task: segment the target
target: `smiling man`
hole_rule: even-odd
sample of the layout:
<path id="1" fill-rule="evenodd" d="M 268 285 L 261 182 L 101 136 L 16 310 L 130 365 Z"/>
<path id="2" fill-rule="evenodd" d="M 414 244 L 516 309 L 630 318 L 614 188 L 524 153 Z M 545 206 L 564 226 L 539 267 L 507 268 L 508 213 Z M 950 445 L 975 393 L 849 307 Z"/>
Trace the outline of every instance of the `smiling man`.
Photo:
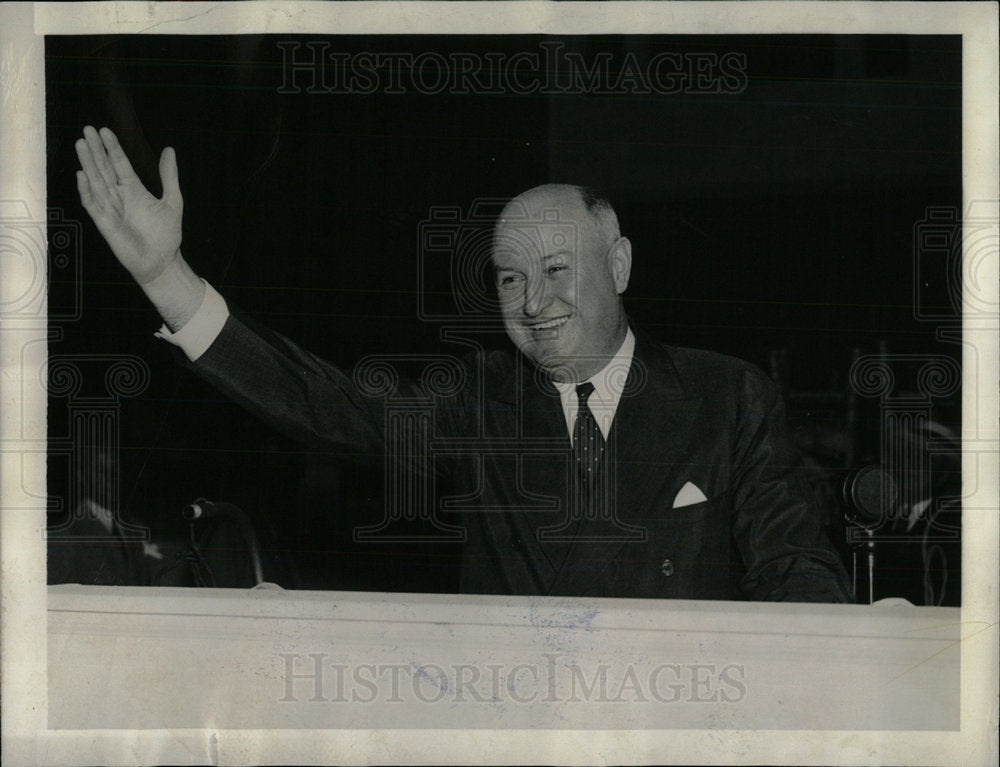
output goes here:
<path id="1" fill-rule="evenodd" d="M 616 215 L 608 202 L 591 191 L 574 186 L 550 184 L 534 188 L 516 197 L 502 212 L 495 230 L 493 256 L 500 306 L 508 335 L 522 353 L 549 372 L 553 381 L 582 382 L 601 369 L 618 353 L 628 334 L 628 321 L 619 297 L 627 288 L 631 266 L 631 245 L 627 238 L 621 237 Z"/>
<path id="2" fill-rule="evenodd" d="M 182 204 L 173 152 L 166 148 L 159 164 L 165 196 L 154 199 L 138 180 L 112 131 L 87 128 L 76 146 L 82 169 L 77 175 L 81 201 L 114 252 L 165 318 L 159 335 L 182 349 L 193 371 L 277 429 L 312 448 L 405 461 L 408 471 L 434 475 L 446 489 L 433 509 L 419 510 L 428 517 L 451 515 L 462 535 L 461 590 L 468 593 L 847 602 L 850 598 L 843 567 L 824 534 L 821 516 L 784 431 L 782 405 L 770 380 L 748 363 L 708 352 L 662 346 L 629 324 L 620 297 L 628 285 L 632 253 L 608 200 L 571 185 L 543 185 L 517 196 L 503 211 L 495 227 L 493 257 L 501 314 L 515 349 L 475 353 L 454 362 L 449 388 L 401 378 L 393 395 L 434 403 L 433 428 L 422 433 L 411 419 L 399 435 L 387 427 L 386 392 L 314 356 L 235 311 L 190 269 L 180 252 Z"/>

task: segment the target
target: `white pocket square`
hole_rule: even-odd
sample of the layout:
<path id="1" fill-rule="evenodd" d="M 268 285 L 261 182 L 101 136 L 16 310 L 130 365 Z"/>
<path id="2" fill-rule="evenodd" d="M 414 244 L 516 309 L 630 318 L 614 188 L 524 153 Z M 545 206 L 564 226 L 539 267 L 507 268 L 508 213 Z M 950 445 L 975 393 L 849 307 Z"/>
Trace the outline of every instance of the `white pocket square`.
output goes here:
<path id="1" fill-rule="evenodd" d="M 675 498 L 673 504 L 673 508 L 678 508 L 703 502 L 708 499 L 705 495 L 696 485 L 691 482 L 686 482 Z"/>

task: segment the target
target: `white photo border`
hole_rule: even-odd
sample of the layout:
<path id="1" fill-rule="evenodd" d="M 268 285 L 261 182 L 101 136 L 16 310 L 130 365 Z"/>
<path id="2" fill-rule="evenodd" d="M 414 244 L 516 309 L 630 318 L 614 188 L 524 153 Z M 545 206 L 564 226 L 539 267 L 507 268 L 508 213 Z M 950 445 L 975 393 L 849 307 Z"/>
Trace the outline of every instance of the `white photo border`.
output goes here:
<path id="1" fill-rule="evenodd" d="M 995 764 L 997 708 L 997 514 L 965 518 L 962 623 L 976 639 L 962 643 L 960 732 L 726 731 L 323 731 L 315 730 L 51 731 L 47 725 L 45 527 L 46 394 L 40 381 L 21 380 L 21 371 L 43 369 L 46 351 L 44 323 L 2 318 L 2 515 L 2 678 L 4 763 L 85 763 L 114 754 L 114 763 L 322 763 L 333 753 L 342 763 L 453 763 L 472 760 L 494 763 L 668 763 L 828 763 L 830 753 L 841 753 L 844 763 Z M 672 2 L 544 3 L 488 2 L 5 3 L 0 6 L 0 54 L 3 66 L 0 138 L 0 199 L 25 200 L 32 215 L 43 219 L 46 206 L 44 36 L 48 34 L 459 33 L 740 33 L 830 33 L 955 34 L 963 37 L 963 185 L 965 200 L 983 201 L 993 221 L 998 220 L 998 122 L 997 7 L 996 3 L 904 2 Z M 965 317 L 964 346 L 976 350 L 963 364 L 963 413 L 976 413 L 977 421 L 962 424 L 965 438 L 963 481 L 975 486 L 966 503 L 976 509 L 997 509 L 997 317 Z M 997 306 L 997 262 L 976 265 L 984 303 Z M 32 264 L 4 263 L 4 281 L 31 280 Z"/>

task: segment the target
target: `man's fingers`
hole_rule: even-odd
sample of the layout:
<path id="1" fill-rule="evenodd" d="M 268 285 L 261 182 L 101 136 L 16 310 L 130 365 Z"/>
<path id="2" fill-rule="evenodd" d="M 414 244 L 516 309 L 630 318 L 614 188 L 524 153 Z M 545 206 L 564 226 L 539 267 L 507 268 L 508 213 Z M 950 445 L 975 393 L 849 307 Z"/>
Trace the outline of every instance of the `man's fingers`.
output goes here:
<path id="1" fill-rule="evenodd" d="M 94 195 L 86 174 L 82 171 L 76 171 L 77 186 L 82 205 L 91 218 L 100 230 L 107 220 L 109 209 L 99 200 Z"/>
<path id="2" fill-rule="evenodd" d="M 84 136 L 91 150 L 91 154 L 95 165 L 105 182 L 106 186 L 110 189 L 114 187 L 117 183 L 117 178 L 113 169 L 108 161 L 106 152 L 100 136 L 94 128 L 87 125 L 84 129 Z"/>
<path id="3" fill-rule="evenodd" d="M 90 189 L 96 199 L 102 202 L 108 198 L 109 191 L 104 179 L 94 161 L 90 145 L 85 139 L 78 139 L 75 144 L 76 152 Z"/>
<path id="4" fill-rule="evenodd" d="M 100 130 L 100 136 L 106 148 L 110 162 L 119 182 L 124 183 L 131 181 L 136 175 L 132 166 L 114 133 L 108 128 L 105 127 Z"/>
<path id="5" fill-rule="evenodd" d="M 82 170 L 76 172 L 76 176 L 78 191 L 80 195 L 81 201 L 88 214 L 95 205 L 95 201 L 85 174 Z"/>
<path id="6" fill-rule="evenodd" d="M 171 147 L 167 147 L 162 151 L 159 163 L 159 170 L 163 191 L 163 200 L 173 207 L 181 207 L 182 199 L 179 184 L 175 152 Z"/>

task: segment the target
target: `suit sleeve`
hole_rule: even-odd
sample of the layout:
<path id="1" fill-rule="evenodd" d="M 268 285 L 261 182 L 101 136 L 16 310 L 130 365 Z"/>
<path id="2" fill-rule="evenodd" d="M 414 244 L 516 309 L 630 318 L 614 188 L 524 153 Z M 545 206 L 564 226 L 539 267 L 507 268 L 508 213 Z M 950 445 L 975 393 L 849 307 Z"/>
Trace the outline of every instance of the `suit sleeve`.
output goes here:
<path id="1" fill-rule="evenodd" d="M 826 535 L 822 514 L 802 469 L 800 457 L 788 438 L 783 404 L 773 384 L 760 370 L 748 369 L 743 373 L 733 459 L 734 481 L 733 535 L 747 569 L 740 585 L 747 598 L 753 600 L 814 602 L 853 602 L 847 576 L 840 558 Z"/>
<path id="2" fill-rule="evenodd" d="M 235 308 L 226 321 L 220 334 L 196 361 L 185 363 L 193 372 L 278 431 L 308 448 L 329 450 L 352 462 L 367 463 L 381 461 L 386 454 L 386 415 L 382 385 L 389 379 L 357 381 L 354 375 L 304 350 L 286 338 L 260 325 Z M 429 398 L 416 382 L 400 377 L 393 381 L 397 391 L 404 396 Z M 411 451 L 411 468 L 421 469 Z M 391 379 L 393 371 L 383 371 Z"/>

